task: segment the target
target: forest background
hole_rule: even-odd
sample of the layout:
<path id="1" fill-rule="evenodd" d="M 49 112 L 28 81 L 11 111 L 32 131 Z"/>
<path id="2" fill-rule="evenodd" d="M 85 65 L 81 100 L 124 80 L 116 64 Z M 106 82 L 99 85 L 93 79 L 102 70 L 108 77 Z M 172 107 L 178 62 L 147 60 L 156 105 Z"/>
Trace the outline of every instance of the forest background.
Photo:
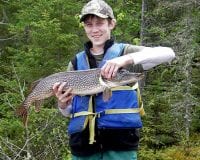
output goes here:
<path id="1" fill-rule="evenodd" d="M 32 107 L 29 119 L 29 124 L 27 129 L 24 128 L 20 120 L 15 114 L 15 110 L 22 102 L 27 94 L 32 82 L 53 73 L 66 70 L 66 67 L 71 58 L 79 51 L 83 49 L 83 43 L 87 40 L 84 34 L 83 28 L 79 22 L 79 14 L 82 7 L 87 0 L 0 0 L 0 115 L 0 159 L 5 160 L 19 160 L 24 159 L 43 160 L 70 159 L 70 153 L 68 145 L 68 138 L 66 131 L 68 120 L 61 115 L 56 107 L 55 97 L 46 102 L 39 113 L 35 113 Z M 137 45 L 154 46 L 168 46 L 173 48 L 176 53 L 176 59 L 170 64 L 163 64 L 147 72 L 145 80 L 142 86 L 142 95 L 146 114 L 143 118 L 144 127 L 141 130 L 141 138 L 139 154 L 139 160 L 198 160 L 200 156 L 200 41 L 200 0 L 106 0 L 114 9 L 117 21 L 117 27 L 112 34 L 118 42 L 125 42 Z"/>

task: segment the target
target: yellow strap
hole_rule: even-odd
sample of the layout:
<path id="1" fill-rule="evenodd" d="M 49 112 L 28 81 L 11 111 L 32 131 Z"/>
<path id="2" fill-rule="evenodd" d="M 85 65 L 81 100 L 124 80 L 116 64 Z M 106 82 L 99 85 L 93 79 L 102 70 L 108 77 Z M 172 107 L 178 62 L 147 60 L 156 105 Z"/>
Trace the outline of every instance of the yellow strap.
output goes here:
<path id="1" fill-rule="evenodd" d="M 105 110 L 105 114 L 122 114 L 125 113 L 123 114 L 128 113 L 139 113 L 140 112 L 140 108 L 129 108 L 127 109 L 109 109 Z"/>
<path id="2" fill-rule="evenodd" d="M 140 115 L 143 116 L 145 115 L 145 112 L 143 107 L 143 103 L 141 103 L 140 110 Z"/>
<path id="3" fill-rule="evenodd" d="M 89 144 L 92 144 L 97 141 L 94 139 L 95 135 L 95 121 L 97 114 L 93 115 L 95 116 L 91 116 L 90 114 L 89 119 Z"/>
<path id="4" fill-rule="evenodd" d="M 93 112 L 92 96 L 90 96 L 89 103 L 88 111 L 83 111 L 75 113 L 72 116 L 71 114 L 71 119 L 72 117 L 87 116 L 84 123 L 84 128 L 83 128 L 84 130 L 89 122 L 89 144 L 93 144 L 95 141 L 94 136 L 95 138 L 95 122 L 96 116 L 97 114 Z"/>
<path id="5" fill-rule="evenodd" d="M 143 104 L 140 108 L 136 108 L 120 109 L 109 109 L 105 110 L 105 114 L 116 114 L 131 113 L 139 113 L 143 112 L 144 108 L 143 110 Z M 73 115 L 73 117 L 86 116 L 97 117 L 95 116 L 100 115 L 100 113 L 96 113 L 85 111 L 81 111 L 83 112 L 78 112 Z"/>
<path id="6" fill-rule="evenodd" d="M 71 119 L 73 117 L 86 116 L 90 115 L 94 115 L 94 113 L 92 112 L 84 111 L 80 111 L 82 112 L 73 113 L 75 114 L 71 115 Z"/>
<path id="7" fill-rule="evenodd" d="M 93 115 L 90 115 L 88 116 L 89 120 L 89 144 L 93 144 L 95 141 L 94 136 L 95 138 L 95 123 L 96 113 L 93 113 Z M 93 112 L 93 106 L 92 99 L 93 101 L 93 96 L 90 96 L 89 103 L 89 107 L 88 111 L 91 112 Z"/>
<path id="8" fill-rule="evenodd" d="M 142 98 L 140 92 L 140 90 L 138 82 L 131 88 L 136 89 L 137 89 L 137 96 L 140 110 L 140 115 L 143 116 L 145 115 L 145 112 L 143 106 Z"/>

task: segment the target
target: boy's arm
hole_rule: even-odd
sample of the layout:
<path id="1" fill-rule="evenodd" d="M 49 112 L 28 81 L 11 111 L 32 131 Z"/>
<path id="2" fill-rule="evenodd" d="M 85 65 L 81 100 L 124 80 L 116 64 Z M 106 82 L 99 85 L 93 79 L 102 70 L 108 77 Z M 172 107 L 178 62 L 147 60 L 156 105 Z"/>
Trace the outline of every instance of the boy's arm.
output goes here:
<path id="1" fill-rule="evenodd" d="M 152 68 L 158 65 L 166 62 L 170 62 L 175 58 L 175 54 L 173 50 L 171 48 L 167 47 L 154 47 L 132 46 L 133 48 L 133 52 L 131 52 L 122 56 L 112 59 L 107 61 L 101 69 L 101 73 L 105 78 L 110 79 L 115 76 L 119 68 L 120 69 L 122 67 L 133 64 L 134 65 L 141 64 L 144 70 L 147 70 Z"/>

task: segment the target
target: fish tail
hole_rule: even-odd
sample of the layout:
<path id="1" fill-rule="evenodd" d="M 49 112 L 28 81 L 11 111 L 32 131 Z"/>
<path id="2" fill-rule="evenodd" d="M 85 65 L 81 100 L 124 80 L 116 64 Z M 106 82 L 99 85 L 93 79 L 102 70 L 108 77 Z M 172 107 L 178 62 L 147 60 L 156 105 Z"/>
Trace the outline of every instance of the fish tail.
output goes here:
<path id="1" fill-rule="evenodd" d="M 18 108 L 17 107 L 16 114 L 16 115 L 20 117 L 21 119 L 22 117 L 22 121 L 25 127 L 27 127 L 28 119 L 28 110 L 25 108 L 27 107 L 21 106 Z"/>

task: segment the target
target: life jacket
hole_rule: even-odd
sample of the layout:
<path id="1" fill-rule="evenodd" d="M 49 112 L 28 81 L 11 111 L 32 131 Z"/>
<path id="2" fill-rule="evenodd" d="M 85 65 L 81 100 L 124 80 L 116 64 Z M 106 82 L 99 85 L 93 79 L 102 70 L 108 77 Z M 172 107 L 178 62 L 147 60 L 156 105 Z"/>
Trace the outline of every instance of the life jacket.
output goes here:
<path id="1" fill-rule="evenodd" d="M 96 141 L 94 139 L 95 135 L 95 125 L 99 128 L 125 129 L 126 128 L 142 128 L 142 123 L 140 114 L 144 114 L 142 102 L 139 90 L 138 83 L 136 83 L 133 87 L 127 86 L 121 86 L 110 89 L 112 90 L 112 97 L 106 102 L 103 101 L 102 93 L 94 95 L 80 96 L 76 95 L 73 99 L 72 105 L 71 118 L 68 128 L 68 133 L 71 134 L 83 131 L 89 123 L 90 136 L 89 143 L 91 144 Z M 102 67 L 108 59 L 109 60 L 121 56 L 124 50 L 125 44 L 121 43 L 114 43 L 106 52 L 103 59 L 98 67 Z M 87 55 L 84 50 L 76 55 L 77 59 L 77 70 L 86 70 L 90 68 Z"/>

